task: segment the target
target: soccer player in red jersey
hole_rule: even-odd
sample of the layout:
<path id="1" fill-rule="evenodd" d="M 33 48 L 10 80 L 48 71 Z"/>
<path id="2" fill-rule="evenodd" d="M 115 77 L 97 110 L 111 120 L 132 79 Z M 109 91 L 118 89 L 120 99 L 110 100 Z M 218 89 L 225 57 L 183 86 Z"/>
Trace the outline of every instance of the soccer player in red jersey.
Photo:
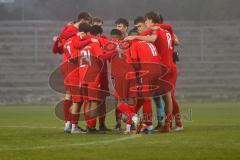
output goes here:
<path id="1" fill-rule="evenodd" d="M 146 31 L 147 27 L 146 29 L 145 20 L 145 18 L 141 16 L 138 17 L 134 19 L 134 24 L 139 35 L 143 35 L 141 34 Z M 146 35 L 148 34 L 150 33 L 146 33 Z M 149 31 L 148 31 L 148 32 L 152 33 Z"/>
<path id="2" fill-rule="evenodd" d="M 142 35 L 145 35 L 151 33 L 155 30 L 163 29 L 168 31 L 170 34 L 170 35 L 168 34 L 169 40 L 171 39 L 172 41 L 172 45 L 173 49 L 170 48 L 170 53 L 168 54 L 173 56 L 170 56 L 171 62 L 172 62 L 171 73 L 169 73 L 169 76 L 174 87 L 171 93 L 173 104 L 173 113 L 175 120 L 175 122 L 176 126 L 175 131 L 179 131 L 183 130 L 183 127 L 181 121 L 180 108 L 175 96 L 175 92 L 177 76 L 177 67 L 176 62 L 173 57 L 175 57 L 174 52 L 174 46 L 179 45 L 180 43 L 177 36 L 174 33 L 173 28 L 171 24 L 163 24 L 164 19 L 163 18 L 160 14 L 160 19 L 159 23 L 153 24 L 155 25 L 151 27 L 143 32 Z M 161 101 L 160 97 L 157 97 L 154 99 L 156 103 L 157 101 L 157 106 L 158 104 L 160 108 L 161 106 Z M 150 13 L 152 12 L 148 13 L 153 15 L 157 13 Z M 162 125 L 159 125 L 155 128 L 160 128 L 158 127 Z M 161 108 L 160 109 L 161 111 Z"/>
<path id="3" fill-rule="evenodd" d="M 111 36 L 113 40 L 117 45 L 116 47 L 117 49 L 118 54 L 111 59 L 111 73 L 114 82 L 115 96 L 117 104 L 116 105 L 117 107 L 115 111 L 116 117 L 116 125 L 114 129 L 118 131 L 122 130 L 121 128 L 122 114 L 126 115 L 127 117 L 127 127 L 126 131 L 130 130 L 133 121 L 136 126 L 136 124 L 138 119 L 135 110 L 135 103 L 131 104 L 128 103 L 136 102 L 135 101 L 136 95 L 136 93 L 134 98 L 134 93 L 130 93 L 129 90 L 131 85 L 137 86 L 136 81 L 134 77 L 133 78 L 127 77 L 128 73 L 135 73 L 135 71 L 134 67 L 130 63 L 131 61 L 130 50 L 127 44 L 129 44 L 122 41 L 123 35 L 121 31 L 117 29 L 113 29 L 111 32 Z"/>
<path id="4" fill-rule="evenodd" d="M 79 70 L 80 86 L 84 88 L 84 95 L 87 105 L 86 103 L 85 112 L 85 118 L 87 122 L 87 130 L 89 133 L 96 132 L 96 118 L 99 114 L 99 105 L 104 101 L 101 96 L 99 91 L 101 90 L 100 85 L 101 78 L 101 74 L 103 67 L 103 60 L 101 60 L 101 56 L 104 54 L 100 45 L 100 43 L 91 43 L 83 48 L 79 53 L 79 60 L 80 58 L 79 65 Z"/>
<path id="5" fill-rule="evenodd" d="M 89 13 L 85 12 L 81 12 L 78 16 L 78 18 L 76 22 L 70 23 L 65 26 L 61 32 L 59 36 L 56 36 L 52 39 L 54 40 L 53 51 L 54 54 L 58 54 L 56 53 L 62 54 L 63 52 L 63 48 L 65 41 L 74 36 L 78 33 L 78 28 L 79 24 L 83 23 L 87 23 L 90 24 L 91 22 L 91 15 Z"/>
<path id="6" fill-rule="evenodd" d="M 86 12 L 83 12 L 78 15 L 78 19 L 77 22 L 72 23 L 65 26 L 60 35 L 53 38 L 54 42 L 53 49 L 53 53 L 56 54 L 58 53 L 61 54 L 64 52 L 64 46 L 66 41 L 70 38 L 74 36 L 78 33 L 78 30 L 79 24 L 84 23 L 90 23 L 91 21 L 91 16 L 90 14 Z M 65 85 L 66 94 L 64 100 L 63 105 L 65 125 L 64 131 L 68 133 L 71 132 L 70 113 L 70 108 L 72 105 L 71 95 L 70 92 L 69 88 Z M 70 65 L 69 67 L 67 63 L 66 63 L 68 59 L 64 53 L 63 55 L 61 69 L 63 76 L 64 79 L 67 76 Z"/>
<path id="7" fill-rule="evenodd" d="M 107 39 L 107 35 L 106 37 L 103 33 L 103 28 L 102 30 L 103 24 L 103 19 L 102 19 L 99 17 L 94 17 L 92 21 L 93 26 L 92 30 L 95 31 L 93 30 L 97 31 L 94 33 L 92 32 L 91 34 L 102 38 L 105 39 Z M 102 131 L 109 131 L 111 130 L 107 128 L 105 124 L 106 105 L 106 98 L 105 96 L 104 101 L 102 104 L 99 108 L 99 115 L 100 113 L 99 122 L 99 130 Z M 108 61 L 104 60 L 104 66 L 102 71 L 101 80 L 101 89 L 103 89 L 105 91 L 109 92 L 108 72 L 107 67 L 107 62 Z M 104 45 L 103 43 L 102 45 Z"/>
<path id="8" fill-rule="evenodd" d="M 96 95 L 94 91 L 99 90 L 100 90 L 100 73 L 102 68 L 97 68 L 97 66 L 91 66 L 93 62 L 92 62 L 94 57 L 98 57 L 103 54 L 100 46 L 99 43 L 90 43 L 90 44 L 83 48 L 80 52 L 79 58 L 80 60 L 79 72 L 80 80 L 80 86 L 85 86 L 86 88 L 85 87 L 86 92 L 84 92 L 84 96 L 86 99 L 87 104 L 85 110 L 85 118 L 87 122 L 87 128 L 88 132 L 93 132 L 97 130 L 95 128 L 96 124 L 96 118 L 98 114 L 98 106 L 100 102 L 101 98 L 98 93 Z M 95 81 L 91 82 L 85 80 L 85 76 L 88 76 L 87 73 L 90 67 L 94 67 L 99 71 L 95 76 Z"/>
<path id="9" fill-rule="evenodd" d="M 126 40 L 132 40 L 136 39 L 150 42 L 154 43 L 157 48 L 158 52 L 160 55 L 162 59 L 162 63 L 169 68 L 170 72 L 169 73 L 171 72 L 172 62 L 171 63 L 171 58 L 168 51 L 173 49 L 172 44 L 171 37 L 170 33 L 166 32 L 166 30 L 160 29 L 158 30 L 153 32 L 153 34 L 148 36 L 131 36 L 126 38 Z M 171 130 L 172 116 L 173 108 L 172 101 L 171 92 L 168 92 L 168 93 L 162 96 L 165 103 L 165 114 L 166 114 L 164 127 L 163 127 L 161 131 L 164 132 L 170 132 Z M 153 12 L 150 12 L 145 15 L 146 20 L 145 21 L 146 26 L 149 28 L 153 26 L 155 25 L 153 24 L 159 23 L 159 16 Z M 170 81 L 171 81 L 168 76 L 165 80 Z"/>
<path id="10" fill-rule="evenodd" d="M 103 19 L 102 19 L 99 17 L 94 17 L 92 20 L 92 25 L 96 25 L 102 27 L 103 27 Z"/>
<path id="11" fill-rule="evenodd" d="M 131 63 L 131 62 L 135 62 L 131 60 L 131 50 L 132 49 L 127 48 L 119 54 L 123 55 L 119 57 L 117 56 L 112 58 L 112 74 L 114 78 L 115 86 L 115 90 L 117 91 L 121 90 L 122 91 L 116 93 L 116 97 L 119 103 L 118 104 L 117 111 L 125 116 L 126 116 L 127 119 L 126 124 L 127 122 L 125 134 L 129 134 L 131 131 L 131 127 L 133 124 L 136 126 L 138 122 L 137 112 L 138 112 L 140 108 L 144 103 L 144 114 L 146 118 L 147 116 L 146 123 L 150 124 L 149 125 L 147 129 L 152 130 L 152 115 L 151 104 L 150 100 L 138 100 L 137 94 L 133 95 L 131 95 L 130 90 L 130 84 L 133 83 L 133 87 L 136 87 L 137 85 L 136 77 L 136 72 Z M 141 47 L 145 46 L 140 44 L 142 46 L 134 45 L 133 44 L 131 48 L 137 49 L 137 47 L 135 46 L 138 46 L 139 51 L 140 50 L 144 49 Z M 131 78 L 132 80 L 127 79 L 128 72 L 129 73 L 134 74 L 133 78 Z M 121 118 L 123 117 L 118 117 L 120 115 L 117 115 L 117 119 L 118 123 L 121 123 Z M 130 104 L 130 99 L 132 99 L 134 103 Z M 146 47 L 148 47 L 151 52 L 153 48 L 149 48 L 149 46 Z M 158 56 L 155 50 L 154 55 Z M 115 30 L 112 30 L 112 34 L 113 34 Z M 116 77 L 113 75 L 117 74 L 118 76 Z M 160 61 L 159 56 L 158 58 L 158 62 Z M 120 72 L 120 67 L 123 68 Z M 120 44 L 121 46 L 121 41 L 118 41 Z M 119 82 L 119 78 L 121 82 L 120 84 Z M 145 108 L 146 105 L 149 108 Z M 121 88 L 119 88 L 119 83 L 120 85 Z M 142 51 L 146 51 L 145 49 Z M 151 47 L 154 45 L 150 46 Z"/>
<path id="12" fill-rule="evenodd" d="M 71 38 L 69 38 L 66 42 L 64 46 L 64 55 L 68 58 L 66 63 L 68 63 L 68 67 L 71 68 L 69 72 L 64 80 L 65 85 L 67 85 L 69 89 L 72 96 L 72 105 L 70 117 L 71 123 L 71 133 L 84 133 L 84 130 L 79 127 L 78 126 L 79 114 L 83 101 L 82 97 L 80 96 L 79 89 L 79 77 L 78 64 L 76 60 L 78 58 L 79 52 L 82 48 L 89 44 L 93 42 L 98 42 L 98 40 L 96 39 L 89 39 L 83 40 L 81 36 L 76 35 Z M 90 25 L 86 24 L 87 23 L 83 23 L 79 25 L 79 32 L 82 32 L 86 34 L 90 31 Z"/>
<path id="13" fill-rule="evenodd" d="M 153 97 L 154 101 L 156 105 L 157 119 L 158 123 L 157 121 L 157 127 L 155 127 L 155 130 L 157 130 L 161 128 L 163 123 L 164 117 L 164 106 L 161 100 L 161 97 L 160 100 L 158 95 L 157 97 Z M 137 29 L 137 30 L 140 35 L 147 35 L 152 33 L 152 29 L 147 29 L 145 23 L 145 18 L 140 16 L 138 17 L 134 20 L 134 24 Z M 158 28 L 159 30 L 159 27 Z"/>
<path id="14" fill-rule="evenodd" d="M 115 111 L 116 117 L 116 125 L 114 129 L 118 131 L 122 130 L 121 128 L 122 114 L 121 109 L 125 107 L 129 108 L 129 106 L 126 101 L 132 96 L 129 92 L 130 82 L 131 80 L 126 78 L 127 73 L 130 72 L 136 72 L 131 64 L 129 64 L 130 56 L 129 48 L 124 49 L 119 46 L 123 47 L 123 43 L 121 42 L 123 37 L 123 35 L 121 31 L 117 29 L 113 29 L 110 34 L 111 34 L 112 41 L 116 44 L 116 46 L 112 48 L 115 49 L 118 54 L 111 58 L 111 73 L 114 84 L 114 92 L 116 100 L 116 107 L 117 107 Z"/>
<path id="15" fill-rule="evenodd" d="M 180 131 L 184 130 L 181 120 L 180 108 L 175 95 L 176 83 L 178 75 L 177 67 L 176 63 L 176 59 L 173 57 L 177 56 L 173 54 L 176 54 L 170 50 L 170 54 L 172 54 L 171 58 L 172 58 L 172 76 L 172 83 L 174 87 L 171 93 L 173 104 L 173 113 L 175 121 L 175 125 L 176 125 L 175 131 Z M 174 34 L 173 29 L 171 29 L 172 31 L 172 32 L 170 31 L 172 38 L 173 42 L 173 47 L 180 44 L 180 43 L 177 36 Z M 169 24 L 163 24 L 164 20 L 162 16 L 160 14 L 161 22 L 162 27 L 160 26 L 162 29 L 164 25 L 166 26 L 167 25 L 169 26 Z M 170 25 L 171 26 L 170 28 L 172 28 L 172 26 Z M 165 26 L 166 29 L 167 31 L 168 29 L 166 28 Z"/>
<path id="16" fill-rule="evenodd" d="M 97 26 L 103 27 L 104 22 L 102 21 L 104 20 L 99 17 L 95 17 L 94 19 L 93 17 L 92 23 L 93 27 L 94 25 Z M 100 37 L 106 39 L 107 39 L 107 35 L 106 37 L 103 33 L 101 33 Z"/>
<path id="17" fill-rule="evenodd" d="M 178 103 L 176 99 L 175 93 L 176 85 L 178 74 L 177 68 L 176 61 L 172 58 L 173 63 L 172 65 L 171 72 L 168 76 L 171 81 L 171 82 L 173 85 L 174 86 L 172 92 L 171 90 L 171 94 L 173 105 L 173 114 L 175 121 L 176 129 L 175 127 L 174 131 L 180 131 L 184 130 L 181 120 L 180 108 Z M 172 52 L 169 53 L 172 54 L 172 57 L 174 53 Z"/>
<path id="18" fill-rule="evenodd" d="M 99 126 L 99 131 L 106 132 L 104 131 L 109 131 L 111 130 L 107 128 L 105 124 L 106 106 L 106 96 L 107 96 L 111 95 L 106 93 L 109 92 L 108 81 L 107 65 L 107 61 L 106 59 L 102 59 L 104 64 L 102 70 L 100 74 L 100 88 L 105 94 L 101 96 L 102 100 L 100 107 L 99 105 L 98 108 Z M 103 46 L 109 41 L 104 39 L 102 37 L 103 30 L 102 27 L 97 25 L 93 25 L 91 28 L 90 33 L 92 35 L 97 37 L 95 38 L 99 38 L 99 41 L 102 47 Z M 92 120 L 90 121 L 94 124 L 90 126 L 92 127 L 90 128 L 95 128 L 96 124 L 96 120 Z"/>
<path id="19" fill-rule="evenodd" d="M 123 35 L 123 37 L 129 36 L 128 35 L 128 30 L 129 24 L 128 20 L 127 20 L 124 18 L 120 18 L 115 21 L 115 25 L 116 27 L 115 28 L 121 31 Z"/>
<path id="20" fill-rule="evenodd" d="M 139 86 L 145 86 L 147 87 L 155 84 L 151 82 L 156 82 L 161 74 L 161 58 L 157 51 L 156 47 L 152 44 L 152 43 L 144 41 L 134 40 L 130 43 L 132 43 L 130 50 L 131 60 L 136 63 L 134 64 L 140 64 L 135 67 L 136 71 L 140 73 L 142 71 L 148 71 L 147 75 L 142 77 L 140 76 L 137 78 L 141 81 L 139 82 Z M 151 101 L 149 98 L 145 97 L 140 97 L 140 100 L 137 96 L 136 98 L 137 102 L 134 109 L 131 108 L 134 108 L 125 104 L 124 109 L 121 105 L 120 107 L 121 111 L 125 114 L 133 118 L 127 118 L 130 119 L 135 119 L 134 117 L 140 109 L 140 108 L 143 104 L 143 111 L 144 115 L 143 119 L 145 122 L 144 129 L 143 127 L 140 131 L 145 132 L 143 133 L 148 133 L 152 132 L 153 128 L 152 123 L 152 112 Z M 138 33 L 136 29 L 134 29 L 130 31 L 129 35 L 133 35 L 133 34 L 137 35 Z M 126 133 L 130 133 L 130 125 L 128 121 L 127 124 Z M 148 64 L 155 64 L 153 69 L 153 66 Z M 147 97 L 152 97 L 150 93 Z"/>
<path id="21" fill-rule="evenodd" d="M 113 129 L 117 131 L 121 131 L 122 130 L 121 125 L 122 118 L 122 114 L 118 107 L 115 110 L 116 125 L 115 126 Z M 117 29 L 112 29 L 110 33 L 110 34 L 112 41 L 116 42 L 117 43 L 121 40 L 123 39 L 123 35 L 122 31 L 121 31 Z M 119 96 L 118 97 L 116 92 L 115 91 L 116 104 L 114 105 L 118 106 L 118 102 Z"/>

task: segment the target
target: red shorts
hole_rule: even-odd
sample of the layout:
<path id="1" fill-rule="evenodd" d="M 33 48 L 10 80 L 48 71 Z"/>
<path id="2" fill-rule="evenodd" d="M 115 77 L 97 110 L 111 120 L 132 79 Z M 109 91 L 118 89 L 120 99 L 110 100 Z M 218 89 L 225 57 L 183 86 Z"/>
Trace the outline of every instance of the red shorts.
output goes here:
<path id="1" fill-rule="evenodd" d="M 76 68 L 77 70 L 77 65 L 74 64 L 66 61 L 67 62 L 62 63 L 61 66 L 61 70 L 62 76 L 64 80 L 64 86 L 66 91 L 70 91 L 70 85 L 74 83 L 75 84 L 77 83 L 72 82 L 75 80 L 72 80 L 72 76 L 69 75 L 72 75 L 72 70 L 73 72 Z M 74 74 L 76 74 L 75 72 Z"/>
<path id="2" fill-rule="evenodd" d="M 67 80 L 66 83 L 67 81 L 67 86 L 69 89 L 72 96 L 72 101 L 75 103 L 81 102 L 82 100 L 81 92 L 79 84 L 79 74 L 78 69 L 73 70 L 71 73 L 70 72 L 66 79 Z"/>
<path id="3" fill-rule="evenodd" d="M 105 97 L 108 96 L 110 96 L 109 90 L 109 86 L 108 75 L 107 73 L 102 73 L 100 76 L 100 87 Z"/>
<path id="4" fill-rule="evenodd" d="M 114 94 L 116 99 L 122 100 L 136 97 L 137 95 L 138 94 L 134 91 L 129 90 L 131 89 L 131 88 L 136 86 L 137 85 L 135 75 L 135 69 L 132 64 L 128 63 L 127 60 L 128 57 L 125 54 L 123 57 L 119 57 L 117 54 L 116 56 L 112 57 L 111 64 L 111 76 L 113 77 L 114 81 Z M 134 75 L 133 77 L 129 75 Z"/>
<path id="5" fill-rule="evenodd" d="M 104 98 L 101 97 L 100 90 L 101 90 L 100 88 L 100 84 L 99 82 L 97 83 L 92 83 L 87 85 L 88 89 L 87 90 L 87 99 L 90 100 L 100 101 Z"/>
<path id="6" fill-rule="evenodd" d="M 62 63 L 60 69 L 61 69 L 61 73 L 64 81 L 64 86 L 66 91 L 69 91 L 69 89 L 67 85 L 67 83 L 70 83 L 68 81 L 70 80 L 66 78 L 68 77 L 67 76 L 69 72 L 68 70 L 69 66 L 68 68 L 68 63 Z"/>
<path id="7" fill-rule="evenodd" d="M 139 92 L 140 92 L 139 97 L 141 98 L 152 97 L 166 93 L 167 86 L 166 88 L 165 85 L 160 79 L 167 71 L 167 68 L 164 66 L 160 64 L 155 63 L 142 63 L 140 68 L 142 69 L 138 71 L 139 79 L 139 85 L 140 83 Z"/>
<path id="8" fill-rule="evenodd" d="M 87 68 L 80 68 L 79 71 L 79 79 L 80 93 L 82 97 L 86 100 L 101 100 L 100 87 L 100 82 L 101 78 L 100 74 L 91 75 L 87 74 Z"/>
<path id="9" fill-rule="evenodd" d="M 123 100 L 131 98 L 135 98 L 139 96 L 138 95 L 137 90 L 131 89 L 132 88 L 136 88 L 137 84 L 137 80 L 135 78 L 129 79 L 128 79 L 125 77 L 121 78 L 115 78 L 114 81 L 114 94 L 115 98 L 119 100 Z"/>
<path id="10" fill-rule="evenodd" d="M 177 78 L 177 68 L 175 67 L 171 67 L 170 66 L 169 71 L 162 79 L 168 82 L 172 85 L 173 88 L 172 91 L 175 89 Z"/>
<path id="11" fill-rule="evenodd" d="M 121 79 L 118 78 L 114 79 L 114 95 L 117 100 L 120 100 L 127 99 L 129 92 L 129 81 L 125 79 Z"/>

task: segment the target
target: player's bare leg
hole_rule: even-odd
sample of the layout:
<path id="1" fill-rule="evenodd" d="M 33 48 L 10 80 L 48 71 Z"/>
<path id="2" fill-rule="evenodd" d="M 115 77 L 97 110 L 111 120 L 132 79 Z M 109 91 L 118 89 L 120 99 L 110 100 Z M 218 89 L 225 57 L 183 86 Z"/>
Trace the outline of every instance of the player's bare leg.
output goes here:
<path id="1" fill-rule="evenodd" d="M 107 128 L 105 124 L 106 112 L 106 98 L 104 98 L 104 100 L 100 106 L 98 107 L 99 121 L 99 131 L 105 131 L 103 132 L 108 131 L 109 131 L 111 130 Z"/>
<path id="2" fill-rule="evenodd" d="M 86 133 L 83 129 L 78 126 L 78 124 L 80 113 L 81 108 L 82 104 L 82 102 L 78 103 L 74 103 L 72 104 L 71 113 L 71 122 L 72 126 L 71 133 L 73 134 L 78 133 L 83 134 L 81 133 Z"/>
<path id="3" fill-rule="evenodd" d="M 155 103 L 156 107 L 157 117 L 157 125 L 154 129 L 154 130 L 158 130 L 163 126 L 164 114 L 165 114 L 164 111 L 164 106 L 163 101 L 161 97 L 154 97 L 153 99 Z"/>
<path id="4" fill-rule="evenodd" d="M 97 129 L 96 131 L 96 120 L 98 113 L 98 103 L 99 105 L 98 101 L 90 100 L 92 101 L 88 101 L 86 108 L 86 112 L 87 128 L 87 132 L 90 133 L 96 133 Z"/>
<path id="5" fill-rule="evenodd" d="M 149 98 L 145 98 L 147 99 L 144 99 L 143 104 L 143 118 L 144 122 L 146 125 L 146 126 L 145 128 L 143 124 L 143 127 L 141 132 L 148 134 L 151 134 L 153 131 L 152 116 L 152 107 L 151 100 Z"/>
<path id="6" fill-rule="evenodd" d="M 65 133 L 70 133 L 71 131 L 71 127 L 70 116 L 71 112 L 70 110 L 72 105 L 72 101 L 70 92 L 68 91 L 66 91 L 66 94 L 64 98 L 64 102 L 63 106 L 64 116 L 65 125 L 64 130 Z"/>
<path id="7" fill-rule="evenodd" d="M 165 105 L 165 122 L 164 127 L 159 131 L 164 132 L 169 132 L 171 131 L 172 115 L 173 109 L 173 105 L 172 101 L 171 92 L 169 92 L 165 95 L 161 97 L 163 98 Z"/>
<path id="8" fill-rule="evenodd" d="M 120 131 L 122 130 L 121 125 L 122 118 L 122 114 L 120 110 L 119 110 L 117 106 L 121 105 L 120 104 L 120 101 L 116 101 L 116 105 L 115 103 L 116 107 L 115 112 L 116 121 L 116 124 L 113 130 Z"/>
<path id="9" fill-rule="evenodd" d="M 173 114 L 175 119 L 176 129 L 175 127 L 174 131 L 180 131 L 184 130 L 181 120 L 180 108 L 176 99 L 174 92 L 173 92 L 171 96 L 172 96 L 173 108 Z"/>

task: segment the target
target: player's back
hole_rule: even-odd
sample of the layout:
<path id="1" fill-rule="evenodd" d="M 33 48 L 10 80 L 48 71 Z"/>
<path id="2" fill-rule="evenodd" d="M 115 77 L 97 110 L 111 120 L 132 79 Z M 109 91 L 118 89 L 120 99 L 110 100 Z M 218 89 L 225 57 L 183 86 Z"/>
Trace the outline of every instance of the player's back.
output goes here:
<path id="1" fill-rule="evenodd" d="M 75 58 L 77 57 L 79 53 L 79 49 L 76 48 L 74 44 L 78 42 L 79 41 L 81 41 L 81 38 L 78 36 L 74 36 L 72 37 L 67 40 L 66 41 L 64 45 L 64 49 L 63 62 L 65 62 L 71 58 Z"/>
<path id="2" fill-rule="evenodd" d="M 103 54 L 102 48 L 101 48 L 99 43 L 95 42 L 94 42 L 92 43 L 91 43 L 85 46 L 81 51 L 80 56 L 84 56 L 85 55 L 98 57 Z"/>
<path id="3" fill-rule="evenodd" d="M 64 50 L 62 65 L 62 69 L 64 72 L 66 79 L 69 83 L 69 85 L 77 85 L 79 80 L 78 79 L 78 73 L 79 75 L 78 67 L 77 58 L 79 51 L 75 46 L 74 43 L 78 42 L 76 41 L 81 41 L 80 37 L 78 36 L 74 36 L 70 38 L 66 41 L 63 52 Z"/>
<path id="4" fill-rule="evenodd" d="M 67 40 L 72 37 L 76 35 L 78 31 L 78 27 L 77 29 L 73 24 L 69 24 L 65 26 L 61 32 L 59 36 L 60 39 L 63 40 Z"/>
<path id="5" fill-rule="evenodd" d="M 171 59 L 172 54 L 168 54 L 172 51 L 173 51 L 172 41 L 172 37 L 170 33 L 167 31 L 162 29 L 158 29 L 160 30 L 155 31 L 156 36 L 157 34 L 157 39 L 154 44 L 155 44 L 156 47 L 162 59 L 162 63 L 167 66 L 170 67 L 172 63 L 172 57 Z"/>
<path id="6" fill-rule="evenodd" d="M 72 38 L 74 35 L 75 37 L 78 31 L 78 30 L 73 24 L 69 24 L 65 26 L 58 37 L 58 39 L 54 42 L 53 47 L 53 53 L 55 54 L 57 53 L 62 54 L 63 51 L 64 53 L 64 46 L 68 39 Z M 65 59 L 64 57 L 63 55 L 63 59 Z"/>
<path id="7" fill-rule="evenodd" d="M 79 53 L 79 74 L 81 74 L 85 79 L 87 76 L 87 81 L 89 82 L 94 79 L 95 79 L 96 76 L 102 71 L 103 67 L 103 61 L 98 57 L 103 54 L 102 49 L 99 43 L 93 42 L 95 43 L 91 43 L 84 47 Z"/>
<path id="8" fill-rule="evenodd" d="M 157 49 L 155 45 L 149 42 L 143 41 L 132 41 L 131 52 L 131 56 L 134 62 L 135 61 L 142 62 L 147 63 L 145 62 L 155 63 L 159 63 L 161 62 L 161 58 L 159 54 L 158 53 Z"/>

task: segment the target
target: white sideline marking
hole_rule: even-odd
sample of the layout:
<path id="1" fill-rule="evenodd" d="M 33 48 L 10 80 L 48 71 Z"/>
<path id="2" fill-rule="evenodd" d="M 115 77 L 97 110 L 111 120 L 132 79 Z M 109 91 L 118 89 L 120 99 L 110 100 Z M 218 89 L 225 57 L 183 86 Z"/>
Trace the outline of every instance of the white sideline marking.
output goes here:
<path id="1" fill-rule="evenodd" d="M 38 126 L 40 127 L 34 126 L 0 126 L 0 128 L 19 128 L 32 129 L 63 129 L 63 126 L 62 128 L 58 127 L 46 127 Z"/>
<path id="2" fill-rule="evenodd" d="M 121 142 L 124 141 L 138 138 L 142 136 L 143 135 L 130 135 L 132 136 L 125 137 L 109 140 L 102 141 L 98 141 L 83 143 L 66 144 L 56 145 L 40 146 L 33 147 L 21 148 L 12 148 L 0 149 L 0 152 L 7 151 L 16 151 L 31 150 L 48 149 L 64 148 L 68 147 L 85 146 L 91 145 L 104 144 L 109 144 L 117 142 Z"/>

